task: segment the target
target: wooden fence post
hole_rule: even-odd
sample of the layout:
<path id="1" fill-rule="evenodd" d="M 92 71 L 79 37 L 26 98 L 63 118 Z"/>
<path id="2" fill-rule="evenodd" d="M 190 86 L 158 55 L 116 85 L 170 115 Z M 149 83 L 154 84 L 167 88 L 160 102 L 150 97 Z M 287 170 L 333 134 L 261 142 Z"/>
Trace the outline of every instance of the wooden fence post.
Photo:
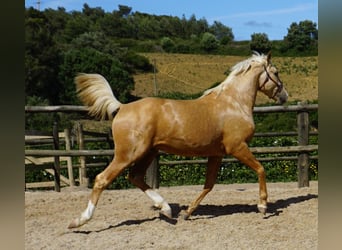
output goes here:
<path id="1" fill-rule="evenodd" d="M 114 149 L 114 142 L 111 138 L 112 134 L 112 129 L 110 128 L 107 133 L 107 141 L 109 145 L 110 148 L 113 149 Z"/>
<path id="2" fill-rule="evenodd" d="M 309 113 L 306 111 L 299 111 L 297 114 L 298 137 L 298 144 L 299 146 L 308 145 L 309 141 Z M 309 156 L 308 152 L 300 152 L 298 158 L 298 187 L 309 187 Z M 305 103 L 298 103 L 301 104 L 307 104 Z"/>
<path id="3" fill-rule="evenodd" d="M 60 192 L 60 161 L 59 156 L 55 156 L 54 159 L 54 177 L 55 187 L 55 191 Z M 57 150 L 59 149 L 59 139 L 58 130 L 58 126 L 57 122 L 54 122 L 53 127 L 53 137 L 54 149 Z"/>
<path id="4" fill-rule="evenodd" d="M 146 177 L 146 182 L 150 187 L 154 189 L 158 189 L 159 187 L 159 157 L 157 156 L 152 162 L 148 168 L 147 170 Z"/>
<path id="5" fill-rule="evenodd" d="M 72 158 L 68 156 L 67 161 L 68 175 L 69 179 L 69 183 L 70 187 L 76 186 L 75 185 L 74 177 L 73 175 Z M 70 131 L 68 128 L 64 130 L 65 142 L 66 151 L 71 149 L 70 140 Z"/>
<path id="6" fill-rule="evenodd" d="M 85 156 L 80 156 L 80 163 L 79 174 L 79 178 L 80 186 L 87 187 L 88 185 L 88 180 L 86 176 L 86 167 Z M 83 127 L 81 123 L 78 123 L 78 127 L 77 128 L 78 132 L 78 136 L 79 150 L 83 150 L 84 148 L 84 140 L 83 131 Z"/>

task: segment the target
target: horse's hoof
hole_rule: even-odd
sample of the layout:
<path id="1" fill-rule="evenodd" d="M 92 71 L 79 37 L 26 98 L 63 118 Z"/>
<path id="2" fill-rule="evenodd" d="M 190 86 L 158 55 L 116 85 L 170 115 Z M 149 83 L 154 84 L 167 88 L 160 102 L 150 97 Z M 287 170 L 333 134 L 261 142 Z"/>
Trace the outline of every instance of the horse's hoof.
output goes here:
<path id="1" fill-rule="evenodd" d="M 267 206 L 262 204 L 258 204 L 258 206 L 257 206 L 260 213 L 263 213 L 261 214 L 265 215 L 267 210 Z"/>
<path id="2" fill-rule="evenodd" d="M 180 212 L 180 216 L 185 220 L 188 220 L 190 216 L 185 210 L 183 210 Z"/>
<path id="3" fill-rule="evenodd" d="M 163 210 L 163 208 L 160 212 L 160 214 L 170 219 L 172 219 L 172 213 L 171 209 L 167 209 Z"/>
<path id="4" fill-rule="evenodd" d="M 165 213 L 160 212 L 160 219 L 169 223 L 173 225 L 177 224 L 177 220 L 164 214 Z"/>
<path id="5" fill-rule="evenodd" d="M 154 205 L 150 207 L 152 208 L 150 209 L 155 210 L 161 210 L 161 206 Z"/>
<path id="6" fill-rule="evenodd" d="M 80 226 L 80 222 L 79 219 L 75 219 L 69 224 L 68 229 L 76 228 Z"/>
<path id="7" fill-rule="evenodd" d="M 184 220 L 188 220 L 190 216 L 191 215 L 185 214 L 183 214 L 183 218 Z"/>

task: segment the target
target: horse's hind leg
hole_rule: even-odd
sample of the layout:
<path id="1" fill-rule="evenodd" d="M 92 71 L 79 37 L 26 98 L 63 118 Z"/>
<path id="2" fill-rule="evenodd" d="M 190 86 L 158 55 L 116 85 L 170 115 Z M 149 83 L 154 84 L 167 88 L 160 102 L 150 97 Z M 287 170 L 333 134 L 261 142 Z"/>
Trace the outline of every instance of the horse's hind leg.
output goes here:
<path id="1" fill-rule="evenodd" d="M 169 218 L 172 218 L 172 212 L 171 208 L 167 202 L 154 190 L 148 185 L 146 183 L 144 179 L 146 172 L 147 169 L 155 157 L 156 157 L 157 153 L 156 151 L 151 151 L 148 153 L 141 159 L 130 169 L 129 178 L 130 182 L 141 189 L 146 195 L 154 201 L 154 207 L 155 207 L 162 210 L 159 212 Z"/>
<path id="2" fill-rule="evenodd" d="M 222 159 L 222 157 L 209 157 L 208 160 L 207 168 L 206 173 L 206 179 L 205 183 L 204 188 L 201 194 L 191 203 L 186 211 L 186 213 L 183 217 L 185 218 L 183 219 L 188 219 L 189 217 L 208 193 L 211 191 L 216 181 L 217 176 L 218 172 Z"/>
<path id="3" fill-rule="evenodd" d="M 115 157 L 105 170 L 100 173 L 96 176 L 94 185 L 90 197 L 87 208 L 84 211 L 79 218 L 74 219 L 68 226 L 69 229 L 79 227 L 83 225 L 91 219 L 100 196 L 102 192 L 120 173 L 126 168 L 130 165 L 121 160 L 117 157 Z"/>

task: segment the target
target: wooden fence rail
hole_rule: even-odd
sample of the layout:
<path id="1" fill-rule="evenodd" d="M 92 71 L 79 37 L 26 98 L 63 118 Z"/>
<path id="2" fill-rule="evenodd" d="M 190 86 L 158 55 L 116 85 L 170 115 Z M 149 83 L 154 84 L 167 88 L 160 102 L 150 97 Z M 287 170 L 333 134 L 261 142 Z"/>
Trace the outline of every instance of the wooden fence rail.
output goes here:
<path id="1" fill-rule="evenodd" d="M 310 132 L 308 112 L 318 110 L 318 104 L 299 104 L 288 106 L 277 106 L 257 107 L 253 108 L 255 113 L 292 112 L 297 112 L 297 125 L 298 131 L 294 132 L 272 132 L 256 133 L 255 137 L 293 136 L 298 136 L 298 146 L 268 147 L 251 147 L 251 151 L 256 154 L 264 154 L 281 153 L 296 154 L 298 155 L 287 156 L 265 157 L 256 157 L 261 161 L 286 160 L 298 160 L 298 187 L 302 187 L 309 186 L 308 172 L 310 159 L 318 159 L 318 155 L 310 156 L 309 153 L 318 151 L 318 145 L 308 145 L 309 141 L 308 139 L 310 135 L 318 135 L 318 132 Z M 58 149 L 58 142 L 56 145 L 56 139 L 49 138 L 38 139 L 25 137 L 25 145 L 36 145 L 42 143 L 54 143 L 54 149 L 25 149 L 25 157 L 54 157 L 55 161 L 54 165 L 55 177 L 55 190 L 59 192 L 59 175 L 60 170 L 59 157 L 80 157 L 81 160 L 79 165 L 70 166 L 79 168 L 80 172 L 79 180 L 81 185 L 87 185 L 86 168 L 93 166 L 104 166 L 107 164 L 95 163 L 85 163 L 85 156 L 113 156 L 113 149 L 103 150 L 85 150 L 82 146 L 77 150 L 69 150 L 71 149 L 62 150 Z M 204 164 L 206 160 L 200 160 L 154 161 L 148 169 L 147 180 L 153 188 L 159 188 L 158 168 L 158 164 L 170 165 L 187 164 Z M 48 113 L 52 112 L 75 113 L 87 113 L 87 108 L 83 106 L 25 106 L 25 112 L 30 113 Z M 109 141 L 113 139 L 102 133 L 91 133 L 85 132 L 82 128 L 78 128 L 78 132 L 83 131 L 83 135 L 79 134 L 78 136 L 82 143 L 93 141 Z M 234 162 L 238 160 L 230 157 L 225 157 L 222 162 Z M 41 165 L 40 168 L 49 168 L 49 165 Z M 60 138 L 60 142 L 67 142 L 65 138 Z M 72 172 L 69 166 L 69 176 Z M 55 137 L 57 132 L 54 130 Z M 73 177 L 70 181 L 74 182 Z M 84 137 L 85 133 L 88 137 Z M 89 136 L 97 136 L 91 138 Z"/>
<path id="2" fill-rule="evenodd" d="M 272 106 L 258 107 L 254 107 L 253 111 L 254 113 L 258 113 L 291 112 L 303 112 L 314 111 L 318 110 L 318 104 L 308 104 L 302 103 L 302 104 L 286 106 Z M 72 113 L 87 113 L 87 107 L 83 106 L 62 105 L 60 106 L 25 106 L 25 112 L 28 113 L 49 113 L 53 112 Z"/>
<path id="3" fill-rule="evenodd" d="M 50 150 L 30 149 L 26 149 L 25 152 L 25 156 L 113 156 L 113 149 L 101 150 Z M 251 152 L 256 154 L 277 153 L 293 153 L 310 152 L 318 150 L 318 145 L 304 145 L 302 146 L 293 146 L 271 147 L 250 147 Z"/>

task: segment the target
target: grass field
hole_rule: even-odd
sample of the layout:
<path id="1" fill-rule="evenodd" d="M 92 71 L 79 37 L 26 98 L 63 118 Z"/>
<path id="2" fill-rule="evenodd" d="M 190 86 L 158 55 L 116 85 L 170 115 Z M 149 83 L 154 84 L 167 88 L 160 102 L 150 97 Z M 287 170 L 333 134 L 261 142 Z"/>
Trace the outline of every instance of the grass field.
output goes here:
<path id="1" fill-rule="evenodd" d="M 221 82 L 227 77 L 225 74 L 229 68 L 238 62 L 246 59 L 246 57 L 236 56 L 206 55 L 172 54 L 162 53 L 144 53 L 143 55 L 150 59 L 151 64 L 155 61 L 157 70 L 156 77 L 156 84 L 158 93 L 161 94 L 171 92 L 179 92 L 191 94 L 201 92 L 211 87 L 214 83 Z M 312 101 L 318 99 L 318 57 L 299 57 L 295 58 L 289 57 L 274 57 L 271 62 L 278 68 L 280 77 L 289 93 L 289 101 Z M 155 95 L 154 80 L 154 73 L 138 74 L 134 76 L 135 84 L 135 90 L 132 94 L 143 97 Z M 258 94 L 257 100 L 257 104 L 263 104 L 271 101 L 262 94 Z"/>

